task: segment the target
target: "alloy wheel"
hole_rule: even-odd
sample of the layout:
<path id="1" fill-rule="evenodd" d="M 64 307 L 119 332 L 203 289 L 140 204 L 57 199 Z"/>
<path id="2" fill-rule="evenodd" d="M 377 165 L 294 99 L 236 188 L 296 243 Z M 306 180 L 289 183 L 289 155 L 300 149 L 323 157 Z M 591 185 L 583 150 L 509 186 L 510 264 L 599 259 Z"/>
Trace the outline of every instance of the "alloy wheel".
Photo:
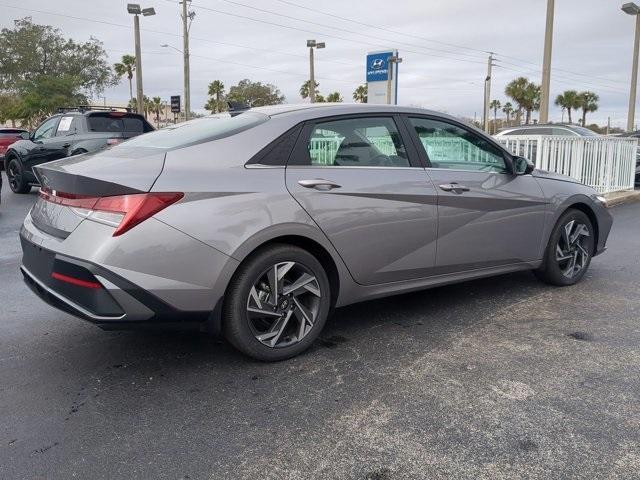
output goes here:
<path id="1" fill-rule="evenodd" d="M 560 237 L 556 246 L 556 260 L 563 275 L 568 278 L 572 278 L 579 274 L 587 265 L 590 255 L 588 251 L 588 246 L 587 239 L 590 235 L 588 227 L 585 224 L 579 223 L 575 220 L 571 220 L 562 228 Z"/>
<path id="2" fill-rule="evenodd" d="M 7 175 L 11 189 L 15 191 L 19 189 L 21 184 L 21 175 L 17 162 L 13 161 L 9 163 L 7 171 Z"/>
<path id="3" fill-rule="evenodd" d="M 263 272 L 251 287 L 246 304 L 247 316 L 250 328 L 255 338 L 264 345 L 273 348 L 281 348 L 290 346 L 299 342 L 312 330 L 320 309 L 322 294 L 318 280 L 308 268 L 297 262 L 289 261 L 275 264 Z"/>

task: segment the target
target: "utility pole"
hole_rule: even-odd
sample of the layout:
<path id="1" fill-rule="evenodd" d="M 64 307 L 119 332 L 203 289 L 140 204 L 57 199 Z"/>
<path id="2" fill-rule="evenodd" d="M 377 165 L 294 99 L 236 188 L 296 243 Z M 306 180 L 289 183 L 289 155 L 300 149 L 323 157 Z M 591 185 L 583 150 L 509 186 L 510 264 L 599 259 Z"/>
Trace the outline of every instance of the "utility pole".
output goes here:
<path id="1" fill-rule="evenodd" d="M 638 60 L 640 41 L 640 7 L 632 2 L 630 2 L 623 5 L 621 8 L 627 14 L 635 16 L 636 21 L 634 46 L 633 53 L 632 70 L 630 91 L 628 112 L 627 131 L 634 131 L 635 111 L 637 82 L 638 66 Z"/>
<path id="2" fill-rule="evenodd" d="M 309 86 L 309 95 L 310 103 L 315 103 L 315 77 L 314 54 L 314 47 L 318 49 L 325 48 L 325 42 L 316 42 L 316 40 L 307 40 L 307 46 L 309 49 L 310 73 Z"/>
<path id="3" fill-rule="evenodd" d="M 541 89 L 540 106 L 539 123 L 548 123 L 549 104 L 550 96 L 550 85 L 551 63 L 552 51 L 554 14 L 555 0 L 547 0 L 546 22 L 543 59 L 542 82 Z"/>
<path id="4" fill-rule="evenodd" d="M 391 104 L 392 96 L 392 84 L 394 80 L 393 72 L 394 70 L 394 64 L 402 63 L 403 59 L 397 56 L 390 56 L 387 60 L 387 68 L 388 72 L 387 77 L 387 104 Z"/>
<path id="5" fill-rule="evenodd" d="M 183 25 L 183 64 L 184 86 L 184 95 L 185 121 L 190 120 L 190 76 L 189 53 L 189 33 L 190 23 L 195 15 L 195 12 L 189 12 L 187 2 L 191 0 L 182 0 L 182 16 L 181 14 Z"/>
<path id="6" fill-rule="evenodd" d="M 493 54 L 491 53 L 488 58 L 487 71 L 487 75 L 485 81 L 484 98 L 483 121 L 483 128 L 485 132 L 489 133 L 489 109 L 491 90 L 491 81 L 493 61 Z"/>

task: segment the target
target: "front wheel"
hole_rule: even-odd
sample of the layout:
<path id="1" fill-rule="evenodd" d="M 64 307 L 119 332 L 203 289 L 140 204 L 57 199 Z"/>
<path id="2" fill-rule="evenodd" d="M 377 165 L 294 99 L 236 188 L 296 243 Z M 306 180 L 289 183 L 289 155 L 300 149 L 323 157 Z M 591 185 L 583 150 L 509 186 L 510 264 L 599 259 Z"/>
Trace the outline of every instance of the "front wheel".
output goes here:
<path id="1" fill-rule="evenodd" d="M 553 285 L 562 286 L 573 285 L 582 279 L 590 264 L 595 241 L 593 225 L 587 215 L 582 211 L 570 209 L 561 216 L 551 234 L 541 267 L 535 271 L 537 277 L 544 281 Z"/>
<path id="2" fill-rule="evenodd" d="M 223 314 L 223 330 L 228 341 L 246 355 L 262 361 L 278 361 L 292 357 L 306 350 L 319 335 L 325 324 L 331 307 L 331 293 L 327 274 L 317 259 L 307 251 L 294 246 L 279 244 L 267 247 L 257 252 L 242 265 L 232 280 L 227 292 Z"/>
<path id="3" fill-rule="evenodd" d="M 24 171 L 21 162 L 15 158 L 11 158 L 7 165 L 7 172 L 6 172 L 10 188 L 14 193 L 23 194 L 28 193 L 31 189 L 31 187 L 24 177 Z"/>

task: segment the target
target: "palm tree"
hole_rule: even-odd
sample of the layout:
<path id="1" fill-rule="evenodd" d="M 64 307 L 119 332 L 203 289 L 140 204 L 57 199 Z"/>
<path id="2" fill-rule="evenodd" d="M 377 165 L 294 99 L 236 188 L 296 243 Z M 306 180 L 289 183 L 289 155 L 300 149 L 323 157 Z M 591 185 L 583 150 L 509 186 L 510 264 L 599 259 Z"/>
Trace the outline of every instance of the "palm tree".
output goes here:
<path id="1" fill-rule="evenodd" d="M 328 102 L 332 102 L 336 103 L 344 101 L 343 100 L 339 92 L 335 91 L 336 92 L 332 92 L 327 95 L 326 100 Z"/>
<path id="2" fill-rule="evenodd" d="M 541 96 L 541 87 L 531 82 L 526 86 L 524 93 L 523 102 L 522 106 L 525 110 L 526 114 L 525 120 L 525 124 L 529 124 L 531 119 L 531 115 L 532 111 L 539 110 L 540 106 Z"/>
<path id="3" fill-rule="evenodd" d="M 123 55 L 120 63 L 114 64 L 114 69 L 116 74 L 119 78 L 125 75 L 127 76 L 129 82 L 130 94 L 130 99 L 133 99 L 132 86 L 132 82 L 133 74 L 135 70 L 135 65 L 136 61 L 135 56 L 129 55 Z"/>
<path id="4" fill-rule="evenodd" d="M 561 94 L 556 97 L 555 102 L 556 105 L 567 110 L 568 116 L 568 122 L 572 124 L 572 117 L 571 115 L 572 109 L 576 109 L 580 108 L 580 101 L 578 92 L 574 90 L 566 90 Z"/>
<path id="5" fill-rule="evenodd" d="M 353 93 L 353 100 L 360 103 L 367 103 L 368 92 L 368 88 L 367 84 L 363 84 L 358 86 Z"/>
<path id="6" fill-rule="evenodd" d="M 494 116 L 494 120 L 493 129 L 494 133 L 496 132 L 497 128 L 497 110 L 501 108 L 501 103 L 499 100 L 495 99 L 490 102 L 489 108 L 493 110 Z"/>
<path id="7" fill-rule="evenodd" d="M 156 114 L 156 127 L 158 127 L 159 129 L 160 121 L 160 115 L 162 111 L 163 107 L 163 105 L 161 97 L 155 96 L 157 97 L 153 97 L 150 106 L 151 111 Z"/>
<path id="8" fill-rule="evenodd" d="M 214 97 L 209 100 L 205 106 L 205 108 L 209 110 L 213 113 L 218 113 L 224 110 L 223 102 L 224 92 L 225 87 L 222 81 L 218 80 L 215 80 L 209 84 L 208 91 L 209 96 Z"/>
<path id="9" fill-rule="evenodd" d="M 511 114 L 514 112 L 512 104 L 510 102 L 506 102 L 504 106 L 502 108 L 503 114 L 505 112 L 507 125 L 509 124 Z"/>
<path id="10" fill-rule="evenodd" d="M 517 122 L 519 125 L 521 118 L 521 113 L 522 113 L 526 87 L 530 83 L 528 79 L 524 77 L 518 77 L 510 82 L 505 88 L 505 94 L 513 100 L 517 104 L 516 117 Z"/>
<path id="11" fill-rule="evenodd" d="M 302 84 L 299 91 L 302 98 L 305 99 L 309 97 L 310 95 L 310 88 L 311 82 L 312 81 L 308 80 Z M 315 91 L 316 101 L 318 101 L 317 98 L 319 95 L 319 89 L 318 91 L 319 83 L 314 81 L 315 85 Z"/>
<path id="12" fill-rule="evenodd" d="M 599 97 L 596 93 L 589 91 L 584 91 L 579 94 L 579 106 L 582 110 L 582 126 L 586 126 L 586 116 L 587 112 L 594 112 L 598 109 L 598 105 Z"/>

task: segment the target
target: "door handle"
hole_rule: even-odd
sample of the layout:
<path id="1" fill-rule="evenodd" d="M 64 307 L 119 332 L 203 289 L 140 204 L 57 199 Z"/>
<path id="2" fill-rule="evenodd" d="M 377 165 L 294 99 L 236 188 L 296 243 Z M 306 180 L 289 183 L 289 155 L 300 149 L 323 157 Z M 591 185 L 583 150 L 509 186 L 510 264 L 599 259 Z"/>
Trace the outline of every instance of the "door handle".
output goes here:
<path id="1" fill-rule="evenodd" d="M 447 192 L 452 191 L 455 193 L 460 194 L 464 192 L 470 191 L 469 187 L 467 187 L 453 182 L 449 184 L 443 184 L 439 185 L 440 190 L 447 191 Z"/>
<path id="2" fill-rule="evenodd" d="M 307 179 L 303 180 L 299 180 L 298 184 L 306 188 L 313 188 L 317 190 L 326 191 L 336 188 L 340 188 L 342 186 L 330 180 L 320 179 Z"/>
<path id="3" fill-rule="evenodd" d="M 63 148 L 67 148 L 70 147 L 71 143 L 66 143 L 62 145 Z"/>

